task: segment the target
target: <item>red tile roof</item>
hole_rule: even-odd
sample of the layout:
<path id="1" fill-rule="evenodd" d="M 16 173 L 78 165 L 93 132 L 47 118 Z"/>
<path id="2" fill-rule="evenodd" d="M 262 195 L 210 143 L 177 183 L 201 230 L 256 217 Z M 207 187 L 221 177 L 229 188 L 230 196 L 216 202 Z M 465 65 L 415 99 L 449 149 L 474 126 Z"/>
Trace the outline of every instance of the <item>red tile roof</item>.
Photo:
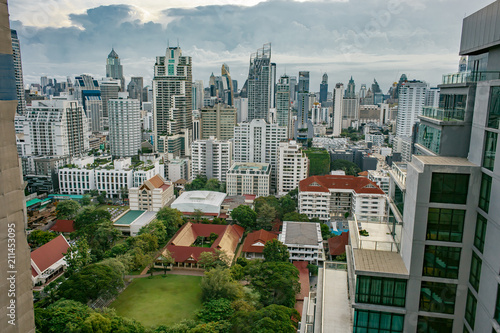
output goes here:
<path id="1" fill-rule="evenodd" d="M 234 252 L 244 232 L 244 228 L 237 225 L 219 225 L 194 223 L 188 222 L 181 227 L 169 242 L 167 248 L 171 253 L 176 262 L 190 262 L 195 263 L 199 260 L 199 256 L 204 252 L 210 252 L 214 253 L 216 249 L 222 250 L 232 253 L 227 253 L 229 256 L 234 255 Z M 198 236 L 209 237 L 212 232 L 219 235 L 210 248 L 190 246 Z"/>
<path id="2" fill-rule="evenodd" d="M 59 236 L 35 250 L 36 251 L 31 252 L 32 266 L 32 275 L 34 271 L 33 263 L 35 264 L 39 271 L 43 272 L 52 265 L 64 257 L 64 253 L 66 253 L 69 247 L 69 244 L 63 235 L 59 235 Z M 38 274 L 32 276 L 36 277 Z"/>
<path id="3" fill-rule="evenodd" d="M 340 255 L 346 252 L 345 247 L 349 242 L 349 232 L 343 232 L 341 235 L 335 236 L 329 239 L 328 238 L 328 243 L 330 255 L 335 256 Z"/>
<path id="4" fill-rule="evenodd" d="M 363 172 L 359 172 L 358 175 L 359 176 L 367 177 L 368 175 L 368 171 L 361 171 Z"/>
<path id="5" fill-rule="evenodd" d="M 263 251 L 264 245 L 268 241 L 279 237 L 274 233 L 269 232 L 262 229 L 248 234 L 245 240 L 242 248 L 242 252 L 262 253 Z M 257 243 L 262 243 L 263 245 L 259 247 L 259 245 L 256 246 L 252 245 Z"/>
<path id="6" fill-rule="evenodd" d="M 75 231 L 74 226 L 73 227 L 74 220 L 56 220 L 56 222 L 50 229 L 57 232 L 70 233 Z"/>
<path id="7" fill-rule="evenodd" d="M 256 197 L 256 195 L 252 194 L 244 194 L 245 200 L 254 201 Z"/>
<path id="8" fill-rule="evenodd" d="M 383 195 L 384 193 L 375 183 L 368 179 L 363 177 L 346 176 L 336 175 L 327 175 L 323 176 L 311 176 L 299 182 L 299 188 L 300 192 L 329 192 L 329 189 L 337 189 L 352 190 L 359 194 L 379 194 Z"/>

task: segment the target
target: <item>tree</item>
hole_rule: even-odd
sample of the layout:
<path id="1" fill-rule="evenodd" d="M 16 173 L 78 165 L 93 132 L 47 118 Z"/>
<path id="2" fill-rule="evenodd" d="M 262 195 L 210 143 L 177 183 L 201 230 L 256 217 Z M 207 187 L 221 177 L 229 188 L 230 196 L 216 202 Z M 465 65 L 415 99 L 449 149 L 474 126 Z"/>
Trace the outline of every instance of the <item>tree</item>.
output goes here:
<path id="1" fill-rule="evenodd" d="M 361 173 L 361 169 L 355 164 L 349 161 L 338 159 L 340 160 L 334 160 L 332 164 L 331 165 L 331 170 L 340 170 L 344 171 L 346 175 L 348 175 L 357 176 L 360 171 Z"/>
<path id="2" fill-rule="evenodd" d="M 73 219 L 77 214 L 81 207 L 79 203 L 77 201 L 71 200 L 66 200 L 64 201 L 59 201 L 56 208 L 56 215 L 58 219 Z"/>
<path id="3" fill-rule="evenodd" d="M 150 234 L 156 236 L 157 238 L 158 243 L 160 247 L 166 244 L 168 240 L 167 230 L 164 224 L 160 221 L 156 219 L 152 221 L 152 222 L 145 226 L 140 229 L 138 234 L 139 236 L 143 234 Z"/>
<path id="4" fill-rule="evenodd" d="M 295 212 L 297 207 L 297 205 L 290 195 L 287 194 L 279 199 L 279 205 L 281 208 L 282 214 L 280 217 L 281 220 L 285 214 Z"/>
<path id="5" fill-rule="evenodd" d="M 259 216 L 259 211 L 260 211 L 263 205 L 268 205 L 274 208 L 276 211 L 275 217 L 281 218 L 283 214 L 282 208 L 278 199 L 273 195 L 271 195 L 264 197 L 262 196 L 255 199 L 254 204 L 254 209 L 258 214 Z"/>
<path id="6" fill-rule="evenodd" d="M 322 223 L 320 224 L 321 232 L 323 240 L 326 240 L 332 237 L 332 233 L 329 226 L 324 223 Z"/>
<path id="7" fill-rule="evenodd" d="M 191 216 L 194 221 L 199 223 L 201 221 L 204 214 L 201 209 L 195 209 Z"/>
<path id="8" fill-rule="evenodd" d="M 81 202 L 82 206 L 88 206 L 91 202 L 91 196 L 87 194 L 86 194 L 82 196 Z"/>
<path id="9" fill-rule="evenodd" d="M 307 267 L 309 271 L 312 276 L 317 276 L 318 274 L 318 266 L 313 264 L 308 264 Z"/>
<path id="10" fill-rule="evenodd" d="M 224 251 L 216 249 L 214 252 L 208 252 L 210 251 L 202 252 L 198 261 L 198 263 L 201 265 L 206 269 L 211 269 L 216 267 L 223 268 L 227 268 L 229 265 L 229 259 L 227 255 Z"/>
<path id="11" fill-rule="evenodd" d="M 231 329 L 231 323 L 225 320 L 221 321 L 204 323 L 199 324 L 195 327 L 186 332 L 188 333 L 229 333 Z"/>
<path id="12" fill-rule="evenodd" d="M 168 207 L 162 207 L 158 212 L 156 216 L 157 220 L 161 221 L 165 226 L 167 234 L 167 238 L 171 238 L 183 223 L 184 225 L 184 221 L 182 218 L 182 214 L 179 210 Z"/>
<path id="13" fill-rule="evenodd" d="M 112 296 L 117 295 L 119 290 L 124 286 L 123 277 L 119 271 L 109 266 L 101 264 L 92 264 L 82 268 L 80 271 L 74 274 L 59 285 L 59 292 L 61 297 L 81 302 L 85 304 L 89 301 L 93 301 L 100 297 L 108 299 Z"/>
<path id="14" fill-rule="evenodd" d="M 257 212 L 257 220 L 256 229 L 258 229 L 271 230 L 272 226 L 272 222 L 276 217 L 277 212 L 275 208 L 266 203 L 262 205 L 261 205 L 258 211 Z"/>
<path id="15" fill-rule="evenodd" d="M 226 268 L 220 268 L 218 267 L 206 272 L 201 282 L 202 297 L 202 301 L 206 302 L 213 299 L 224 298 L 232 301 L 238 299 L 243 295 L 243 291 L 242 287 L 238 282 L 233 280 L 230 270 Z"/>
<path id="16" fill-rule="evenodd" d="M 291 221 L 304 222 L 308 222 L 310 221 L 306 214 L 300 214 L 297 212 L 292 212 L 284 215 L 283 220 L 284 221 Z"/>
<path id="17" fill-rule="evenodd" d="M 211 178 L 211 179 L 207 181 L 205 186 L 204 187 L 206 190 L 211 191 L 220 191 L 221 189 L 221 185 L 220 181 L 216 178 Z"/>
<path id="18" fill-rule="evenodd" d="M 233 332 L 244 333 L 266 333 L 270 332 L 293 333 L 297 331 L 298 323 L 300 320 L 300 315 L 295 309 L 273 304 L 256 311 L 248 312 L 240 311 L 234 314 L 231 320 Z"/>
<path id="19" fill-rule="evenodd" d="M 206 175 L 198 174 L 194 180 L 190 183 L 185 184 L 185 190 L 188 191 L 200 190 L 206 187 L 207 179 Z"/>
<path id="20" fill-rule="evenodd" d="M 58 234 L 54 232 L 38 230 L 34 230 L 28 235 L 27 240 L 28 242 L 33 249 L 41 246 L 47 243 L 58 236 Z"/>
<path id="21" fill-rule="evenodd" d="M 70 300 L 61 300 L 44 309 L 35 308 L 35 320 L 37 331 L 54 333 L 63 332 L 74 332 L 82 326 L 84 320 L 89 316 L 92 311 L 91 309 L 82 303 Z"/>
<path id="22" fill-rule="evenodd" d="M 247 267 L 247 275 L 250 280 L 250 284 L 260 295 L 260 301 L 265 307 L 272 304 L 283 305 L 292 308 L 295 306 L 296 294 L 300 291 L 299 276 L 299 271 L 294 265 L 288 262 L 258 262 Z"/>
<path id="23" fill-rule="evenodd" d="M 254 229 L 256 226 L 257 213 L 251 209 L 251 208 L 245 205 L 240 205 L 231 211 L 231 217 L 235 220 L 237 224 L 247 229 Z"/>
<path id="24" fill-rule="evenodd" d="M 270 262 L 288 262 L 290 257 L 288 249 L 286 245 L 276 239 L 273 239 L 266 242 L 263 251 L 265 261 Z"/>
<path id="25" fill-rule="evenodd" d="M 167 268 L 171 265 L 175 263 L 175 259 L 173 257 L 171 253 L 168 249 L 165 249 L 160 256 L 156 258 L 155 262 L 156 262 L 162 265 L 164 270 L 164 274 L 166 274 Z"/>
<path id="26" fill-rule="evenodd" d="M 92 233 L 95 232 L 96 226 L 100 223 L 104 221 L 110 221 L 112 215 L 107 211 L 103 209 L 99 208 L 95 208 L 94 206 L 87 206 L 82 209 L 75 218 L 74 227 L 76 231 L 80 231 Z"/>
<path id="27" fill-rule="evenodd" d="M 79 270 L 87 265 L 91 263 L 90 249 L 85 237 L 81 237 L 75 244 L 69 247 L 67 251 L 64 255 L 64 258 L 67 264 L 67 268 L 65 274 L 68 277 Z"/>
<path id="28" fill-rule="evenodd" d="M 93 312 L 84 320 L 82 327 L 82 332 L 87 333 L 100 332 L 104 333 L 111 332 L 111 320 L 105 317 L 99 313 Z"/>
<path id="29" fill-rule="evenodd" d="M 203 305 L 203 309 L 198 312 L 197 316 L 199 320 L 206 323 L 214 321 L 215 322 L 223 320 L 229 319 L 234 312 L 231 303 L 228 299 L 222 298 L 214 299 L 204 303 Z"/>
<path id="30" fill-rule="evenodd" d="M 298 205 L 298 186 L 297 188 L 293 189 L 295 190 L 289 191 L 287 195 L 289 195 L 292 200 L 294 201 L 296 206 Z"/>

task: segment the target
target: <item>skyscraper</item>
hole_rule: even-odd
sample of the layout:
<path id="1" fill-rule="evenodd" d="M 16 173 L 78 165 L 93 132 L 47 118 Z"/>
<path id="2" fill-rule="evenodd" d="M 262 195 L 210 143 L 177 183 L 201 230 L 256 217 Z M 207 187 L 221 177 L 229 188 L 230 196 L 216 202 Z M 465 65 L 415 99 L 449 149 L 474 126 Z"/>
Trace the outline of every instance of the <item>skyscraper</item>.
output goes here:
<path id="1" fill-rule="evenodd" d="M 143 86 L 143 77 L 131 77 L 131 80 L 128 85 L 127 90 L 131 99 L 138 99 L 142 106 L 143 98 L 142 94 Z"/>
<path id="2" fill-rule="evenodd" d="M 399 100 L 397 120 L 396 131 L 396 136 L 401 137 L 411 137 L 413 126 L 418 121 L 417 117 L 421 114 L 425 101 L 427 86 L 425 82 L 413 80 L 405 82 L 401 87 L 399 91 Z"/>
<path id="3" fill-rule="evenodd" d="M 111 155 L 115 157 L 128 157 L 137 155 L 141 145 L 140 103 L 138 99 L 109 99 L 108 102 L 109 128 L 109 142 Z"/>
<path id="4" fill-rule="evenodd" d="M 324 107 L 323 103 L 327 101 L 328 91 L 328 76 L 325 72 L 322 77 L 322 80 L 320 86 L 320 90 L 319 103 L 321 103 Z"/>
<path id="5" fill-rule="evenodd" d="M 309 92 L 309 85 L 310 75 L 309 71 L 299 71 L 298 89 L 298 93 L 303 92 Z"/>
<path id="6" fill-rule="evenodd" d="M 281 76 L 278 82 L 276 89 L 276 102 L 277 122 L 279 126 L 287 126 L 289 131 L 291 126 L 290 121 L 290 82 L 289 78 L 286 74 Z M 290 133 L 288 134 L 290 137 Z"/>
<path id="7" fill-rule="evenodd" d="M 30 263 L 30 251 L 26 241 L 25 206 L 24 186 L 16 148 L 14 120 L 17 103 L 16 84 L 13 49 L 11 41 L 11 33 L 9 25 L 7 1 L 2 0 L 0 8 L 0 65 L 2 69 L 0 73 L 0 81 L 2 85 L 0 92 L 0 150 L 2 154 L 0 161 L 0 243 L 2 249 L 3 257 L 0 261 L 1 272 L 0 289 L 0 304 L 2 311 L 0 322 L 2 332 L 11 333 L 30 333 L 35 332 L 33 310 L 32 285 Z M 10 244 L 16 244 L 13 248 Z"/>
<path id="8" fill-rule="evenodd" d="M 257 52 L 252 54 L 250 58 L 250 62 L 248 80 L 248 120 L 250 121 L 254 119 L 268 119 L 269 110 L 271 102 L 271 86 L 272 82 L 271 55 L 271 44 L 264 44 L 263 48 L 257 50 Z"/>
<path id="9" fill-rule="evenodd" d="M 120 87 L 121 91 L 125 91 L 125 80 L 123 76 L 123 69 L 121 64 L 120 63 L 120 59 L 118 55 L 114 50 L 114 47 L 111 52 L 109 54 L 106 61 L 106 77 L 111 78 L 118 80 L 120 80 Z"/>
<path id="10" fill-rule="evenodd" d="M 333 92 L 333 121 L 332 119 L 333 135 L 335 137 L 339 137 L 341 133 L 342 127 L 343 102 L 344 100 L 343 96 L 344 94 L 343 83 L 337 83 Z"/>
<path id="11" fill-rule="evenodd" d="M 191 136 L 189 134 L 192 130 L 192 61 L 190 56 L 183 56 L 182 51 L 180 47 L 167 47 L 165 56 L 157 56 L 154 68 L 153 91 L 153 101 L 155 136 L 155 140 L 154 145 L 157 152 L 170 154 L 170 157 L 187 155 L 189 153 Z"/>
<path id="12" fill-rule="evenodd" d="M 109 125 L 108 104 L 108 100 L 118 98 L 120 87 L 121 82 L 119 80 L 108 78 L 99 82 L 100 90 L 101 91 L 102 109 L 103 121 L 102 121 L 104 129 L 108 129 Z"/>
<path id="13" fill-rule="evenodd" d="M 221 68 L 222 83 L 223 85 L 224 100 L 227 105 L 232 106 L 234 105 L 234 96 L 233 83 L 230 74 L 229 67 L 227 64 L 223 64 Z"/>
<path id="14" fill-rule="evenodd" d="M 16 30 L 11 30 L 11 37 L 12 43 L 14 67 L 16 83 L 17 98 L 18 102 L 17 109 L 17 114 L 24 115 L 26 111 L 26 105 L 24 88 L 23 77 L 22 65 L 21 56 L 20 45 Z"/>
<path id="15" fill-rule="evenodd" d="M 345 96 L 344 97 L 349 99 L 356 98 L 355 85 L 354 81 L 352 77 L 352 75 L 348 83 L 347 88 L 345 92 Z"/>

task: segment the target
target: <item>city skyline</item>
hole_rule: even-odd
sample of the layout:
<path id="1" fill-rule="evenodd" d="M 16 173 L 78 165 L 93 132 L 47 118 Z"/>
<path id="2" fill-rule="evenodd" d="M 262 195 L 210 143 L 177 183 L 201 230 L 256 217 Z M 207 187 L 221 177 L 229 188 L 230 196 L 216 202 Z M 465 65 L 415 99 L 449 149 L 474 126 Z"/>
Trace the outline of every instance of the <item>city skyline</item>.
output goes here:
<path id="1" fill-rule="evenodd" d="M 457 54 L 463 15 L 472 13 L 477 7 L 488 5 L 492 0 L 483 0 L 478 3 L 447 1 L 436 3 L 428 1 L 374 1 L 367 3 L 356 0 L 339 2 L 333 1 L 313 2 L 254 1 L 243 7 L 241 1 L 204 1 L 200 7 L 201 1 L 190 4 L 191 8 L 181 8 L 179 3 L 171 3 L 169 8 L 156 7 L 151 2 L 121 1 L 105 1 L 98 4 L 94 1 L 84 1 L 78 9 L 63 1 L 56 1 L 46 5 L 35 5 L 34 9 L 24 10 L 23 0 L 11 5 L 11 27 L 18 30 L 23 58 L 23 69 L 26 84 L 39 82 L 41 75 L 61 79 L 87 73 L 97 78 L 104 77 L 106 57 L 113 47 L 121 59 L 127 83 L 132 76 L 143 76 L 148 86 L 152 78 L 155 56 L 164 53 L 168 45 L 173 46 L 179 42 L 185 53 L 193 57 L 193 79 L 207 82 L 211 72 L 217 71 L 224 62 L 231 68 L 231 75 L 242 87 L 247 77 L 250 54 L 266 42 L 272 42 L 273 60 L 277 65 L 277 78 L 283 74 L 298 76 L 299 71 L 306 70 L 311 72 L 311 91 L 319 91 L 322 74 L 327 72 L 331 86 L 338 82 L 347 83 L 351 74 L 359 88 L 362 83 L 370 85 L 376 77 L 384 93 L 404 73 L 411 79 L 425 80 L 433 86 L 441 82 L 441 74 L 457 71 L 459 58 Z"/>

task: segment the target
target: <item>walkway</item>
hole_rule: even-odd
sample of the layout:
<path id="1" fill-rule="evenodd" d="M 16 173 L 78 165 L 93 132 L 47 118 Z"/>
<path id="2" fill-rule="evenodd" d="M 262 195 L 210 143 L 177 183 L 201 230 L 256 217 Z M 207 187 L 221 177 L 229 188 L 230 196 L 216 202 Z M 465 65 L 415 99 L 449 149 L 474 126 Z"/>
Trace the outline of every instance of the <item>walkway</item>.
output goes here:
<path id="1" fill-rule="evenodd" d="M 351 310 L 348 299 L 347 278 L 347 271 L 342 270 L 326 269 L 325 272 L 324 289 L 323 310 L 324 308 L 323 327 L 323 333 L 339 333 L 352 332 L 352 325 Z"/>
<path id="2" fill-rule="evenodd" d="M 200 276 L 204 276 L 204 270 L 184 269 L 175 269 L 170 271 L 166 271 L 167 276 L 168 275 L 170 274 L 175 275 L 179 275 Z M 149 274 L 142 274 L 138 275 L 125 275 L 124 277 L 125 279 L 129 279 L 142 278 L 152 276 Z M 159 275 L 164 275 L 165 273 L 164 271 L 155 271 L 153 274 L 154 276 Z"/>

